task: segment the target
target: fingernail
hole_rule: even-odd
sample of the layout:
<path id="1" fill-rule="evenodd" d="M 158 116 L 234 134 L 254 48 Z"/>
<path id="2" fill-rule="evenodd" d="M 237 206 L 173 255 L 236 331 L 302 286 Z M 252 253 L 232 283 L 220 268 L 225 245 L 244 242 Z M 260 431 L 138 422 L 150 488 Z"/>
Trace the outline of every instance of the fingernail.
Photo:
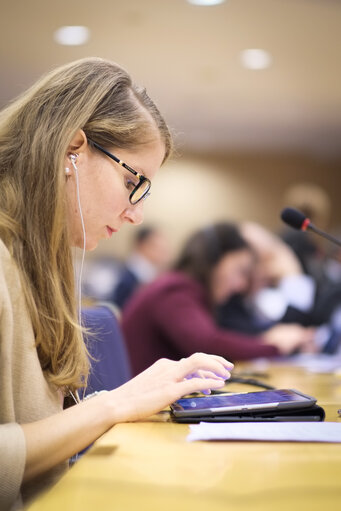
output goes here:
<path id="1" fill-rule="evenodd" d="M 222 379 L 219 381 L 216 382 L 219 383 L 222 388 L 225 384 L 225 379 Z"/>
<path id="2" fill-rule="evenodd" d="M 225 379 L 229 377 L 230 377 L 230 373 L 227 371 L 223 372 L 225 373 L 215 373 L 216 376 L 220 379 Z"/>

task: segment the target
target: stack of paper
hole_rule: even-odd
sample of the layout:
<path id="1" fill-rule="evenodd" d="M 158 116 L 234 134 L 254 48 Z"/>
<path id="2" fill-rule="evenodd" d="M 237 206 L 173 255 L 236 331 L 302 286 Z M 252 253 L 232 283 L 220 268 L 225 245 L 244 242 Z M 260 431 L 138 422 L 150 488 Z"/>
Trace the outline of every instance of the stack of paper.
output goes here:
<path id="1" fill-rule="evenodd" d="M 232 440 L 236 441 L 240 440 L 261 441 L 275 441 L 320 442 L 341 442 L 341 422 L 280 422 L 266 423 L 262 422 L 242 423 L 203 423 L 190 426 L 191 431 L 187 438 L 188 441 L 203 440 Z"/>

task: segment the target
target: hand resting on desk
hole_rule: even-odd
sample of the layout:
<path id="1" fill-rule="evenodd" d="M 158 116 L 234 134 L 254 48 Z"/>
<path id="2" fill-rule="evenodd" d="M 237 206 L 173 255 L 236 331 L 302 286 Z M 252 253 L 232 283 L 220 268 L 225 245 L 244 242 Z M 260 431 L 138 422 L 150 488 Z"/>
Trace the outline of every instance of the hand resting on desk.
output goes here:
<path id="1" fill-rule="evenodd" d="M 279 324 L 274 326 L 262 334 L 263 341 L 267 344 L 275 345 L 279 350 L 282 355 L 289 355 L 297 350 L 299 351 L 313 353 L 317 351 L 317 349 L 314 340 L 316 333 L 316 329 L 311 327 L 306 327 L 296 324 Z"/>

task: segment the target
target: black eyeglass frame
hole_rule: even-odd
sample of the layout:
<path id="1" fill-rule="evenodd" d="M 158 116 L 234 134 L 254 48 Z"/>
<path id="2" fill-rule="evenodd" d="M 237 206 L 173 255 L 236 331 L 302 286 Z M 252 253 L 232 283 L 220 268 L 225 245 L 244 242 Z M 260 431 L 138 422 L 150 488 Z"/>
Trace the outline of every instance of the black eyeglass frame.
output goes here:
<path id="1" fill-rule="evenodd" d="M 92 140 L 88 138 L 88 141 L 97 149 L 102 152 L 114 161 L 130 172 L 137 177 L 139 181 L 134 187 L 129 196 L 129 201 L 132 205 L 136 204 L 147 197 L 150 193 L 151 185 L 151 181 L 143 175 L 138 172 L 124 162 L 116 156 Z M 135 194 L 142 185 L 142 184 L 148 182 L 148 186 L 142 196 L 137 199 L 139 200 L 133 201 L 133 198 Z"/>

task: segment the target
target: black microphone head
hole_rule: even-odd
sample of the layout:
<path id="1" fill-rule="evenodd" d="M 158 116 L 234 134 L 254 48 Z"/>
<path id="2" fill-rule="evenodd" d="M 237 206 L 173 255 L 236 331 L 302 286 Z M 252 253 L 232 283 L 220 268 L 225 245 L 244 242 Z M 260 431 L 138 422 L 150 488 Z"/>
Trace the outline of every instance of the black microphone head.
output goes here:
<path id="1" fill-rule="evenodd" d="M 306 216 L 300 211 L 296 209 L 292 208 L 285 208 L 281 213 L 281 219 L 289 226 L 299 230 L 303 227 L 306 220 L 308 220 Z"/>

